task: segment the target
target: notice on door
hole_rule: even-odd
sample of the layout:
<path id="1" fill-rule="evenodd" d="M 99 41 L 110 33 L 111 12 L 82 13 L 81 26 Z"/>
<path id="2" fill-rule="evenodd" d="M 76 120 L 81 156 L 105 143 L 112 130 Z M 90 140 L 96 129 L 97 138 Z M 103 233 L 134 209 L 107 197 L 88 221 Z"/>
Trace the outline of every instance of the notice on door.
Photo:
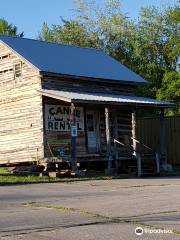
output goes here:
<path id="1" fill-rule="evenodd" d="M 69 131 L 71 130 L 70 121 L 70 108 L 69 106 L 55 105 L 50 105 L 46 104 L 45 107 L 45 124 L 46 130 L 51 131 Z M 77 131 L 84 131 L 84 115 L 83 108 L 81 107 L 76 107 L 75 112 L 75 117 L 76 121 Z"/>

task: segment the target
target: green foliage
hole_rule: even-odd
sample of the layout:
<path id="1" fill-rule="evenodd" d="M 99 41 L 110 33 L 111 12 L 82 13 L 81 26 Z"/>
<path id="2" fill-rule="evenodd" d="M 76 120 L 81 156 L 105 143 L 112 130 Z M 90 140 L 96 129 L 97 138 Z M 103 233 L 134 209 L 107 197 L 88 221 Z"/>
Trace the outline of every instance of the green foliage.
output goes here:
<path id="1" fill-rule="evenodd" d="M 74 45 L 82 47 L 95 47 L 97 46 L 93 43 L 97 42 L 93 39 L 93 33 L 92 35 L 88 34 L 83 24 L 80 23 L 74 20 L 75 21 L 67 21 L 63 19 L 62 20 L 63 25 L 52 25 L 51 29 L 47 24 L 48 23 L 44 23 L 41 31 L 38 36 L 38 39 L 54 42 L 63 44 L 67 44 Z"/>
<path id="2" fill-rule="evenodd" d="M 22 33 L 17 33 L 17 27 L 12 25 L 13 24 L 9 24 L 5 19 L 1 19 L 0 17 L 0 35 L 9 35 L 23 37 L 24 33 L 23 35 L 23 31 Z"/>
<path id="3" fill-rule="evenodd" d="M 76 45 L 83 47 L 95 47 L 101 49 L 146 79 L 149 83 L 147 86 L 139 87 L 136 93 L 148 97 L 156 97 L 162 99 L 173 100 L 177 103 L 179 102 L 178 93 L 178 81 L 175 75 L 178 74 L 178 65 L 180 52 L 180 9 L 178 6 L 159 8 L 153 6 L 142 8 L 136 21 L 130 20 L 127 15 L 121 11 L 121 0 L 107 0 L 98 5 L 96 1 L 88 0 L 75 0 L 75 15 L 74 19 L 69 21 L 62 20 L 61 24 L 49 26 L 45 23 L 39 35 L 40 39 L 62 43 Z"/>
<path id="4" fill-rule="evenodd" d="M 168 115 L 172 115 L 173 113 L 180 114 L 180 106 L 178 106 L 180 102 L 180 73 L 178 72 L 173 71 L 171 72 L 166 72 L 162 80 L 162 87 L 157 92 L 157 98 L 161 99 L 162 100 L 167 100 L 175 102 L 177 104 L 177 108 L 174 110 L 168 111 Z"/>
<path id="5" fill-rule="evenodd" d="M 180 73 L 175 71 L 173 72 L 166 72 L 162 80 L 163 84 L 162 83 L 162 88 L 157 91 L 157 97 L 163 100 L 165 100 L 165 99 L 173 101 L 177 103 L 180 99 Z"/>
<path id="6" fill-rule="evenodd" d="M 151 82 L 152 95 L 155 96 L 158 89 L 161 88 L 162 84 L 163 75 L 168 71 L 175 71 L 177 66 L 178 54 L 174 54 L 178 48 L 178 39 L 177 35 L 179 31 L 177 24 L 172 20 L 171 16 L 173 12 L 172 8 L 168 8 L 163 11 L 159 11 L 156 7 L 150 7 L 148 8 L 142 9 L 139 20 L 136 27 L 136 47 L 135 51 L 139 64 L 137 64 L 138 69 L 140 66 L 139 73 L 146 79 Z"/>

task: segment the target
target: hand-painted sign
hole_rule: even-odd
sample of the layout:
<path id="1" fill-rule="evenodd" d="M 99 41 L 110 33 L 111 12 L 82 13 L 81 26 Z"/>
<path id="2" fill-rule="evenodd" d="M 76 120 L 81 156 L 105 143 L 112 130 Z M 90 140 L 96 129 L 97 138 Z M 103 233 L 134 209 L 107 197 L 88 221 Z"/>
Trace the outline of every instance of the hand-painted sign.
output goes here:
<path id="1" fill-rule="evenodd" d="M 60 147 L 56 146 L 52 146 L 52 151 L 54 156 L 57 157 L 63 157 L 71 155 L 70 154 L 70 148 L 68 147 L 64 147 L 60 146 L 62 147 L 58 146 Z"/>
<path id="2" fill-rule="evenodd" d="M 70 107 L 66 106 L 58 105 L 50 105 L 46 104 L 45 107 L 45 122 L 46 130 L 53 131 L 69 131 L 71 130 L 70 117 Z M 84 115 L 83 108 L 81 107 L 76 107 L 75 111 L 75 115 L 77 130 L 80 131 L 84 131 Z"/>

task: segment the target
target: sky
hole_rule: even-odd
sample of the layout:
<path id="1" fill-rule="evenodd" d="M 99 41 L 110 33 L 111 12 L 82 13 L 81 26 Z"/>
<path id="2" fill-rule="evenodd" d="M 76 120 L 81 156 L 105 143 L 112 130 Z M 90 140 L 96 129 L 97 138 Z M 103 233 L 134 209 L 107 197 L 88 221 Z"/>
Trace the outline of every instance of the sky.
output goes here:
<path id="1" fill-rule="evenodd" d="M 72 18 L 74 13 L 73 10 L 74 7 L 73 0 L 0 0 L 0 18 L 3 18 L 14 25 L 18 26 L 18 32 L 24 31 L 25 37 L 30 38 L 37 38 L 38 33 L 42 26 L 43 22 L 47 22 L 49 25 L 54 24 L 58 24 L 60 21 L 60 17 L 63 17 L 64 19 L 68 19 Z M 122 11 L 126 13 L 131 19 L 137 18 L 140 8 L 146 6 L 155 5 L 161 7 L 164 5 L 173 5 L 178 1 L 174 0 L 122 0 Z M 100 3 L 104 0 L 95 0 Z"/>

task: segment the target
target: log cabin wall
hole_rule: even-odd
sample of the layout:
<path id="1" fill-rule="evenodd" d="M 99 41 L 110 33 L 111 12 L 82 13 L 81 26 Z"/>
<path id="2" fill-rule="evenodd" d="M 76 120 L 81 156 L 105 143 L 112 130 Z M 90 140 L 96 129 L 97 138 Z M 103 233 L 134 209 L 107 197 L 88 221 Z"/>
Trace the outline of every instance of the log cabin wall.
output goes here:
<path id="1" fill-rule="evenodd" d="M 120 84 L 114 83 L 116 82 L 111 83 L 107 82 L 99 82 L 91 81 L 87 79 L 83 80 L 77 79 L 66 78 L 54 76 L 48 76 L 46 75 L 43 77 L 42 88 L 46 89 L 66 91 L 71 91 L 86 92 L 105 93 L 109 93 L 125 95 L 135 95 L 136 86 L 132 85 Z"/>
<path id="2" fill-rule="evenodd" d="M 43 132 L 42 101 L 41 97 L 37 90 L 41 88 L 41 79 L 38 71 L 22 59 L 8 48 L 4 44 L 0 43 L 0 164 L 3 163 L 34 161 L 35 159 L 43 157 L 44 152 L 43 145 Z"/>

